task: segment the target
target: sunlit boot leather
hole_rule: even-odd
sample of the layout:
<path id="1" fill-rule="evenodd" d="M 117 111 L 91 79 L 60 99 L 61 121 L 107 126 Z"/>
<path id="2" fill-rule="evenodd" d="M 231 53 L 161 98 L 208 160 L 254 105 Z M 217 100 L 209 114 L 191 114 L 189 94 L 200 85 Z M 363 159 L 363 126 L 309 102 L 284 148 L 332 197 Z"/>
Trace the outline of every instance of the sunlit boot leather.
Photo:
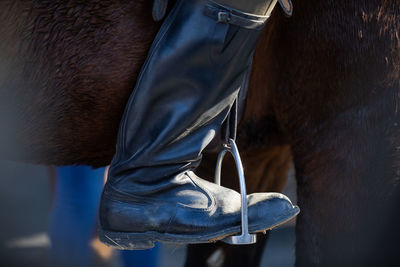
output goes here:
<path id="1" fill-rule="evenodd" d="M 153 44 L 125 110 L 121 123 L 117 143 L 117 151 L 111 164 L 109 175 L 101 200 L 100 213 L 100 240 L 119 249 L 142 249 L 151 248 L 155 242 L 190 243 L 202 243 L 215 241 L 241 232 L 240 193 L 206 181 L 196 176 L 193 172 L 200 162 L 202 151 L 214 137 L 228 115 L 251 64 L 256 44 L 267 17 L 248 14 L 205 0 L 178 0 L 163 24 Z M 277 193 L 259 193 L 248 196 L 249 231 L 254 233 L 272 228 L 294 217 L 300 211 L 284 195 Z"/>

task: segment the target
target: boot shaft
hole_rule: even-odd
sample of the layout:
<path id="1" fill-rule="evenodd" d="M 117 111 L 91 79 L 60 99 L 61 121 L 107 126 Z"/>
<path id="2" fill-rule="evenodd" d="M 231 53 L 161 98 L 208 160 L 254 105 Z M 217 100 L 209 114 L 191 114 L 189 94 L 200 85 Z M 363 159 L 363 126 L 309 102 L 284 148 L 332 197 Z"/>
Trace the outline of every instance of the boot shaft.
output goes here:
<path id="1" fill-rule="evenodd" d="M 118 137 L 117 152 L 110 167 L 110 178 L 113 184 L 121 182 L 125 190 L 130 187 L 137 188 L 137 183 L 146 184 L 149 180 L 162 182 L 163 177 L 171 177 L 179 172 L 197 167 L 203 150 L 213 138 L 227 116 L 252 62 L 252 58 L 259 35 L 267 17 L 250 15 L 231 10 L 207 0 L 179 0 L 165 21 L 153 44 L 123 116 Z M 132 171 L 128 182 L 124 176 L 126 170 Z M 146 174 L 150 169 L 152 174 L 151 178 Z"/>

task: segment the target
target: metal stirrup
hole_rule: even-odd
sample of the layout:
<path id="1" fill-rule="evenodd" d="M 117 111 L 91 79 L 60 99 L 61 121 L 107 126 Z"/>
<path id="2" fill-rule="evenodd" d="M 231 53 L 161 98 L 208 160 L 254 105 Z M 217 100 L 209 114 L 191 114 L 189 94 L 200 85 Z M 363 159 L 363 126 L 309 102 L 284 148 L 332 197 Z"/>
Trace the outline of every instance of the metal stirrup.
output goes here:
<path id="1" fill-rule="evenodd" d="M 224 145 L 224 147 L 221 151 L 218 156 L 215 174 L 215 183 L 219 185 L 221 184 L 221 172 L 222 164 L 224 157 L 227 152 L 231 153 L 235 161 L 238 173 L 240 185 L 241 201 L 241 234 L 236 236 L 232 236 L 222 239 L 221 241 L 231 244 L 235 245 L 239 245 L 252 244 L 256 243 L 256 234 L 250 234 L 248 230 L 248 216 L 247 197 L 245 180 L 243 167 L 237 146 L 234 139 L 229 139 L 229 143 Z"/>

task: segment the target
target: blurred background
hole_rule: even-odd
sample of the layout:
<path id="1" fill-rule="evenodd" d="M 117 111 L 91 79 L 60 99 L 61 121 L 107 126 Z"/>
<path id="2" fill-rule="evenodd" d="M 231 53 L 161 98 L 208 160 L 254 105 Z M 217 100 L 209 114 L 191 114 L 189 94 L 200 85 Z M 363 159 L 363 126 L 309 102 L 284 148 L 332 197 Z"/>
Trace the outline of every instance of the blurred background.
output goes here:
<path id="1" fill-rule="evenodd" d="M 91 267 L 104 266 L 123 267 L 127 266 L 166 267 L 179 267 L 184 265 L 186 246 L 160 245 L 151 250 L 145 251 L 128 251 L 122 252 L 113 250 L 103 245 L 95 238 L 97 213 L 97 207 L 104 179 L 104 169 L 93 170 L 88 167 L 72 167 L 52 168 L 41 166 L 4 161 L 0 161 L 0 266 L 74 266 Z M 263 257 L 262 266 L 294 266 L 295 256 L 295 222 L 291 221 L 271 231 Z M 296 203 L 294 173 L 291 169 L 288 183 L 284 192 L 290 197 L 292 201 Z"/>

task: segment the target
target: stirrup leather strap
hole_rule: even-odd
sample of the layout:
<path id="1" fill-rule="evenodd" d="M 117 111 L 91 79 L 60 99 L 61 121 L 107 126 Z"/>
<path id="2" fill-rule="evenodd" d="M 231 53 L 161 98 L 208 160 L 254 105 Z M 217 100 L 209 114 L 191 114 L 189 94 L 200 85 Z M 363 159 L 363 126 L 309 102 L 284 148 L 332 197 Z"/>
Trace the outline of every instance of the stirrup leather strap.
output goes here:
<path id="1" fill-rule="evenodd" d="M 153 0 L 152 16 L 153 16 L 154 21 L 160 21 L 164 18 L 167 11 L 168 5 L 168 0 Z M 293 5 L 291 1 L 292 0 L 279 0 L 279 3 L 283 11 L 287 16 L 291 16 L 293 12 Z"/>

